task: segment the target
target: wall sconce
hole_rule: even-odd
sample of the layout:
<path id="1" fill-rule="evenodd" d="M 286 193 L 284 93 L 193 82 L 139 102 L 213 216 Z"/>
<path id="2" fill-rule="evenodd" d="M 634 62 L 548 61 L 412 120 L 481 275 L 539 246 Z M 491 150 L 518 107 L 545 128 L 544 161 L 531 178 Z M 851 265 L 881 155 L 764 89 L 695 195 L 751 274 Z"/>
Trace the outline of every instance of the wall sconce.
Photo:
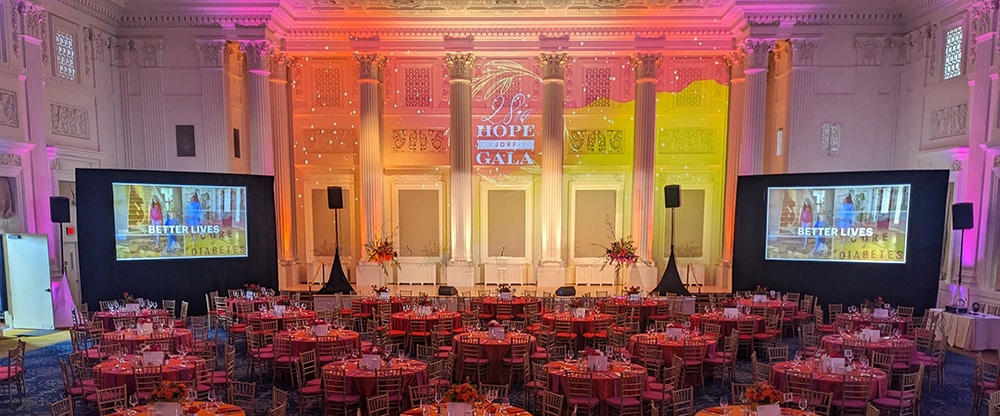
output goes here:
<path id="1" fill-rule="evenodd" d="M 841 124 L 839 123 L 823 122 L 822 127 L 821 144 L 823 150 L 827 156 L 835 157 L 839 156 L 841 133 Z"/>

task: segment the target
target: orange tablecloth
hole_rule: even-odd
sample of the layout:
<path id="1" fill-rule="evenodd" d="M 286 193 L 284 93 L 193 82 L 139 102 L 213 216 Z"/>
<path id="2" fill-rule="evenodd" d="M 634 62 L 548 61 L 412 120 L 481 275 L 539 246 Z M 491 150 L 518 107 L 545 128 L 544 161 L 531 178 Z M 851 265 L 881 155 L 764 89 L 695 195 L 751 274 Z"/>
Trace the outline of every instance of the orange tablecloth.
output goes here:
<path id="1" fill-rule="evenodd" d="M 811 372 L 819 391 L 833 393 L 833 397 L 837 398 L 841 395 L 844 381 L 844 375 L 813 372 L 815 365 L 814 360 L 804 360 L 797 363 L 793 361 L 774 363 L 771 368 L 770 383 L 783 392 L 786 388 L 786 372 L 790 370 L 806 372 Z M 878 369 L 869 368 L 864 370 L 856 369 L 846 374 L 850 376 L 872 376 L 871 398 L 877 398 L 883 396 L 888 388 L 888 374 Z"/>
<path id="2" fill-rule="evenodd" d="M 628 344 L 628 351 L 632 357 L 637 357 L 639 353 L 639 345 L 640 341 L 647 340 L 655 337 L 657 345 L 661 348 L 663 360 L 668 363 L 671 362 L 673 356 L 683 356 L 684 342 L 684 336 L 680 339 L 670 339 L 663 333 L 656 333 L 654 334 L 637 334 L 630 337 Z M 707 349 L 706 355 L 715 351 L 717 347 L 717 341 L 715 337 L 710 335 L 701 335 L 697 336 L 688 336 L 688 338 L 696 340 L 705 340 Z"/>
<path id="3" fill-rule="evenodd" d="M 489 368 L 487 374 L 487 384 L 506 384 L 508 380 L 502 380 L 502 358 L 511 358 L 511 349 L 513 338 L 515 334 L 507 332 L 504 340 L 498 340 L 490 339 L 487 332 L 473 332 L 468 334 L 461 334 L 453 337 L 453 349 L 455 352 L 456 358 L 459 362 L 454 369 L 457 380 L 463 380 L 461 360 L 462 358 L 462 345 L 460 341 L 462 337 L 467 335 L 478 339 L 480 351 L 478 356 L 487 358 L 489 361 Z M 529 336 L 529 344 L 528 349 L 529 353 L 535 350 L 535 336 Z"/>
<path id="4" fill-rule="evenodd" d="M 692 328 L 700 328 L 701 321 L 706 320 L 717 321 L 720 325 L 721 336 L 728 336 L 732 330 L 737 328 L 739 318 L 725 318 L 722 312 L 715 312 L 710 314 L 700 313 L 691 314 L 689 319 L 692 324 Z M 763 317 L 758 315 L 745 314 L 739 316 L 742 318 L 750 318 L 755 320 L 755 333 L 763 332 L 765 328 Z"/>
<path id="5" fill-rule="evenodd" d="M 883 338 L 873 342 L 864 342 L 867 355 L 870 357 L 873 352 L 878 352 L 892 354 L 893 352 L 894 343 L 898 343 L 911 350 L 911 357 L 915 356 L 916 352 L 916 341 L 903 338 L 894 339 L 890 338 Z M 842 357 L 843 346 L 844 339 L 840 334 L 827 335 L 823 337 L 821 343 L 821 347 L 827 351 L 831 356 Z M 855 338 L 857 335 L 844 335 L 849 338 Z"/>
<path id="6" fill-rule="evenodd" d="M 609 363 L 610 367 L 609 371 L 603 372 L 594 372 L 593 381 L 593 396 L 601 400 L 600 411 L 602 415 L 606 414 L 606 399 L 615 395 L 621 388 L 621 376 L 623 371 L 645 372 L 645 368 L 638 364 L 626 364 L 618 362 Z M 565 377 L 567 370 L 573 370 L 577 368 L 577 363 L 567 363 L 563 361 L 556 361 L 546 364 L 544 367 L 549 377 L 549 390 L 559 394 L 564 394 L 563 392 L 567 390 L 567 381 Z"/>
<path id="7" fill-rule="evenodd" d="M 457 328 L 461 327 L 461 314 L 454 312 L 438 312 L 423 316 L 410 311 L 408 312 L 401 312 L 393 313 L 391 317 L 391 329 L 396 330 L 401 330 L 409 332 L 410 328 L 410 322 L 413 320 L 427 320 L 426 330 L 431 331 L 438 322 L 444 319 L 451 319 L 453 323 L 453 328 Z"/>
<path id="8" fill-rule="evenodd" d="M 346 364 L 347 394 L 360 395 L 363 400 L 376 394 L 376 379 L 374 371 L 359 368 L 360 359 L 334 362 L 323 366 L 323 370 L 337 368 Z M 428 380 L 427 364 L 417 360 L 406 359 L 401 362 L 394 359 L 391 368 L 401 368 L 403 379 L 402 391 L 407 392 L 410 386 L 427 384 Z"/>
<path id="9" fill-rule="evenodd" d="M 272 312 L 252 312 L 247 314 L 246 317 L 247 322 L 257 320 L 261 321 L 276 320 L 279 322 L 279 329 L 286 329 L 286 322 L 290 319 L 305 319 L 310 321 L 315 319 L 317 315 L 315 311 L 307 310 L 297 310 L 295 311 L 286 311 L 281 316 L 277 315 Z"/>
<path id="10" fill-rule="evenodd" d="M 164 317 L 168 316 L 168 311 L 163 309 L 142 309 L 137 312 L 113 311 L 99 311 L 94 313 L 92 319 L 101 320 L 106 332 L 115 331 L 114 319 L 124 317 L 134 316 L 138 318 L 150 318 L 160 316 Z"/>
<path id="11" fill-rule="evenodd" d="M 138 334 L 132 330 L 125 330 L 123 331 L 116 331 L 108 332 L 103 336 L 107 340 L 121 343 L 126 352 L 133 353 L 144 343 L 152 339 L 152 334 Z M 172 330 L 158 330 L 156 333 L 169 332 L 175 350 L 182 345 L 185 347 L 190 348 L 193 338 L 191 331 L 186 329 L 174 329 Z"/>
<path id="12" fill-rule="evenodd" d="M 481 305 L 482 309 L 482 313 L 496 316 L 497 310 L 497 304 L 501 302 L 511 302 L 511 312 L 515 315 L 524 314 L 524 309 L 526 304 L 533 304 L 538 305 L 538 311 L 541 311 L 541 300 L 537 298 L 518 297 L 516 296 L 509 301 L 503 301 L 495 297 L 483 297 L 472 299 L 472 306 Z"/>
<path id="13" fill-rule="evenodd" d="M 182 411 L 186 408 L 193 406 L 201 408 L 196 416 L 226 415 L 224 416 L 246 416 L 245 411 L 241 408 L 234 405 L 219 402 L 214 405 L 217 406 L 217 411 L 210 411 L 205 409 L 211 405 L 207 402 L 193 402 L 186 405 L 182 405 Z M 135 416 L 152 416 L 152 409 L 146 406 L 139 406 L 131 410 L 136 410 Z M 114 415 L 127 416 L 132 416 L 127 410 Z"/>
<path id="14" fill-rule="evenodd" d="M 723 414 L 723 411 L 721 407 L 712 407 L 700 411 L 696 413 L 696 416 L 718 416 Z M 786 408 L 782 408 L 781 411 L 782 416 L 812 415 L 812 413 L 807 413 L 798 409 Z M 731 405 L 729 408 L 729 416 L 746 416 L 747 414 L 743 412 L 739 405 Z"/>
<path id="15" fill-rule="evenodd" d="M 133 366 L 132 359 L 138 360 L 138 356 L 130 355 L 125 357 L 125 361 L 116 368 L 119 362 L 113 358 L 94 365 L 95 378 L 97 373 L 101 375 L 104 388 L 126 385 L 129 392 L 135 392 L 136 387 L 132 370 Z M 192 380 L 195 375 L 195 364 L 199 363 L 204 364 L 204 359 L 194 356 L 187 356 L 183 361 L 179 358 L 168 358 L 163 366 L 162 373 L 163 380 L 180 381 Z"/>
<path id="16" fill-rule="evenodd" d="M 289 340 L 290 350 L 291 357 L 297 357 L 304 352 L 315 350 L 317 342 L 317 337 L 308 330 L 301 330 L 299 331 L 283 331 L 278 333 L 276 337 L 284 338 Z M 331 329 L 329 336 L 337 336 L 337 345 L 346 345 L 351 346 L 357 349 L 361 348 L 360 336 L 358 332 L 346 329 L 342 330 L 337 330 Z"/>

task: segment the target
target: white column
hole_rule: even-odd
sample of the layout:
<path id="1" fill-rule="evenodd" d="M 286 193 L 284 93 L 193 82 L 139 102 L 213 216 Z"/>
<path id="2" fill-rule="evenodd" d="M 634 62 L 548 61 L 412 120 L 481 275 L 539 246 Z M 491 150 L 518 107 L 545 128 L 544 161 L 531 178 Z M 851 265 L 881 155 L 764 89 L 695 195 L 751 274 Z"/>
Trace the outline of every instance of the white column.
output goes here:
<path id="1" fill-rule="evenodd" d="M 744 175 L 753 175 L 763 173 L 763 166 L 766 105 L 766 87 L 768 56 L 774 45 L 774 40 L 768 39 L 745 39 L 743 46 L 743 50 L 747 57 L 745 73 L 746 81 L 746 94 L 740 150 L 740 157 L 739 174 Z"/>
<path id="2" fill-rule="evenodd" d="M 631 234 L 636 246 L 636 253 L 639 257 L 652 263 L 654 259 L 652 249 L 654 214 L 655 178 L 654 170 L 656 139 L 655 131 L 656 125 L 656 90 L 658 72 L 662 62 L 662 53 L 640 53 L 632 54 L 631 59 L 636 75 L 635 84 L 634 150 L 632 190 Z M 650 272 L 647 267 L 637 266 L 643 278 L 637 280 L 641 287 L 649 288 Z M 628 276 L 620 276 L 621 281 L 614 284 L 635 284 Z M 654 266 L 652 273 L 656 274 Z"/>
<path id="3" fill-rule="evenodd" d="M 993 163 L 992 157 L 988 160 L 984 146 L 989 140 L 993 130 L 990 124 L 990 105 L 993 96 L 990 69 L 994 62 L 996 4 L 993 2 L 979 2 L 968 11 L 969 18 L 970 39 L 967 70 L 969 90 L 968 111 L 968 154 L 964 169 L 965 182 L 961 202 L 973 202 L 974 227 L 966 232 L 960 269 L 965 280 L 972 286 L 991 287 L 990 282 L 984 278 L 980 283 L 978 277 L 988 275 L 985 258 L 996 254 L 985 252 L 986 244 L 982 244 L 988 236 L 987 231 L 988 210 L 982 208 L 989 204 L 990 180 Z"/>
<path id="4" fill-rule="evenodd" d="M 735 207 L 737 179 L 739 172 L 739 152 L 742 134 L 742 120 L 745 113 L 746 97 L 746 81 L 744 69 L 747 57 L 740 50 L 727 55 L 724 59 L 726 64 L 730 69 L 730 96 L 728 118 L 725 195 L 722 267 L 722 280 L 724 287 L 731 287 L 731 269 L 733 256 Z"/>
<path id="5" fill-rule="evenodd" d="M 269 80 L 270 74 L 269 60 L 273 50 L 272 44 L 264 39 L 241 42 L 241 49 L 246 58 L 248 73 L 248 82 L 249 134 L 251 154 L 251 173 L 262 175 L 274 175 L 274 139 L 272 135 L 271 104 Z"/>
<path id="6" fill-rule="evenodd" d="M 567 53 L 543 53 L 538 57 L 542 68 L 543 88 L 542 132 L 541 149 L 541 199 L 540 203 L 541 219 L 541 267 L 563 270 L 562 257 L 563 187 L 563 169 L 564 157 L 563 152 L 564 132 L 565 84 L 564 80 L 568 61 Z M 564 278 L 557 283 L 564 284 Z M 550 276 L 544 280 L 552 280 Z"/>
<path id="7" fill-rule="evenodd" d="M 30 152 L 30 168 L 31 182 L 24 185 L 31 188 L 32 199 L 29 201 L 27 214 L 24 219 L 27 232 L 48 234 L 50 269 L 61 271 L 59 237 L 59 228 L 51 222 L 49 198 L 55 194 L 54 179 L 47 149 L 47 117 L 49 113 L 45 99 L 45 86 L 44 88 L 46 55 L 44 42 L 47 38 L 48 14 L 44 8 L 28 2 L 21 2 L 17 9 L 22 27 L 16 28 L 21 32 L 19 42 L 23 59 L 23 71 L 20 78 L 24 86 L 27 115 L 27 140 L 34 146 Z"/>
<path id="8" fill-rule="evenodd" d="M 383 235 L 384 185 L 382 158 L 382 106 L 383 98 L 380 86 L 387 59 L 384 55 L 373 53 L 355 55 L 355 61 L 358 65 L 359 75 L 358 81 L 360 89 L 360 127 L 359 148 L 360 180 L 361 245 L 360 253 L 366 252 L 363 245 Z M 374 278 L 381 279 L 384 273 L 377 267 L 373 267 L 361 256 L 361 265 L 369 267 L 358 267 L 359 282 L 372 280 L 363 278 L 362 273 L 370 274 Z"/>
<path id="9" fill-rule="evenodd" d="M 147 39 L 136 42 L 136 47 L 139 54 L 138 60 L 142 110 L 145 168 L 155 170 L 168 170 L 168 154 L 176 155 L 174 146 L 168 144 L 174 143 L 167 135 L 165 125 L 165 115 L 161 67 L 163 48 L 163 39 Z"/>
<path id="10" fill-rule="evenodd" d="M 786 143 L 785 147 L 788 151 L 787 159 L 790 172 L 801 172 L 806 167 L 796 165 L 807 159 L 803 157 L 797 157 L 797 150 L 807 146 L 807 141 L 817 139 L 817 131 L 810 132 L 815 86 L 815 68 L 813 64 L 816 49 L 818 45 L 818 39 L 812 38 L 795 38 L 790 41 L 792 52 L 792 61 L 790 95 L 788 104 L 789 112 L 788 126 L 784 139 Z"/>
<path id="11" fill-rule="evenodd" d="M 274 180 L 278 244 L 279 270 L 287 271 L 293 263 L 293 239 L 294 228 L 292 223 L 294 192 L 292 184 L 293 170 L 291 151 L 292 144 L 290 139 L 291 135 L 288 74 L 288 67 L 290 60 L 285 53 L 275 53 L 270 60 L 270 90 L 272 102 L 272 126 L 275 148 L 274 147 L 275 163 Z"/>
<path id="12" fill-rule="evenodd" d="M 132 55 L 134 51 L 134 41 L 127 39 L 117 39 L 112 47 L 114 71 L 117 76 L 115 81 L 116 97 L 114 104 L 116 123 L 116 143 L 120 146 L 117 150 L 118 161 L 123 168 L 136 168 L 145 164 L 138 162 L 145 159 L 142 151 L 141 140 L 137 140 L 133 135 L 132 119 L 134 110 L 131 104 L 131 92 L 130 87 Z"/>
<path id="13" fill-rule="evenodd" d="M 473 283 L 472 228 L 472 201 L 473 197 L 472 180 L 472 106 L 471 83 L 476 57 L 471 53 L 448 53 L 445 58 L 449 70 L 450 98 L 450 208 L 451 224 L 450 235 L 451 255 L 448 270 L 448 283 L 453 286 L 470 287 Z"/>
<path id="14" fill-rule="evenodd" d="M 227 126 L 227 117 L 229 105 L 223 66 L 226 41 L 222 40 L 200 40 L 195 40 L 195 46 L 198 52 L 201 71 L 202 110 L 203 116 L 204 148 L 203 152 L 207 171 L 211 172 L 226 173 L 230 172 L 230 163 L 231 155 L 229 141 L 229 130 Z"/>

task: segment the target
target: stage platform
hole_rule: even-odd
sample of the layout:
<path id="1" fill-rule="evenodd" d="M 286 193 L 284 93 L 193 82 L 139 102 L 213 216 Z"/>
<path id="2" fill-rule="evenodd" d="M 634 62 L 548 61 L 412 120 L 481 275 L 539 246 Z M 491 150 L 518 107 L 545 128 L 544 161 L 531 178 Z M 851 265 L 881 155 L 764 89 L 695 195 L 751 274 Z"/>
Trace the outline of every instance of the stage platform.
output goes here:
<path id="1" fill-rule="evenodd" d="M 394 295 L 401 293 L 416 295 L 425 293 L 431 296 L 436 296 L 441 285 L 417 284 L 385 284 Z M 575 285 L 577 296 L 588 294 L 592 296 L 618 294 L 623 293 L 623 286 L 605 285 Z M 536 296 L 542 296 L 546 293 L 555 293 L 559 286 L 511 285 L 518 295 L 531 291 Z M 732 290 L 717 286 L 702 286 L 688 288 L 693 295 L 704 294 L 730 294 Z M 313 292 L 318 291 L 323 285 L 298 284 L 280 288 L 283 290 L 290 291 Z M 468 292 L 473 296 L 478 296 L 480 290 L 488 290 L 495 289 L 497 285 L 477 285 L 470 287 L 456 287 L 459 293 Z M 371 292 L 371 287 L 359 287 L 355 283 L 351 284 L 359 294 L 366 294 Z M 647 291 L 653 288 L 642 288 Z"/>

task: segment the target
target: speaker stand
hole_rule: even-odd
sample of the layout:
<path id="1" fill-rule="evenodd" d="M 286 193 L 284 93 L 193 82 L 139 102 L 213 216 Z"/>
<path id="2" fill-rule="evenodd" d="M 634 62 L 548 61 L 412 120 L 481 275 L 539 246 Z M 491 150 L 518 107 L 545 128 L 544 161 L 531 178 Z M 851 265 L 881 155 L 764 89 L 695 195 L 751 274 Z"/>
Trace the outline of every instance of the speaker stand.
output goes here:
<path id="1" fill-rule="evenodd" d="M 691 294 L 681 281 L 675 258 L 674 249 L 675 210 L 675 208 L 671 208 L 671 222 L 670 245 L 670 252 L 668 262 L 660 281 L 654 290 L 662 295 L 669 293 L 675 293 L 687 296 Z"/>
<path id="2" fill-rule="evenodd" d="M 339 209 L 335 209 L 335 255 L 329 276 L 324 286 L 316 293 L 321 294 L 334 294 L 338 293 L 345 294 L 351 294 L 354 290 L 347 278 L 342 265 L 339 254 Z"/>

